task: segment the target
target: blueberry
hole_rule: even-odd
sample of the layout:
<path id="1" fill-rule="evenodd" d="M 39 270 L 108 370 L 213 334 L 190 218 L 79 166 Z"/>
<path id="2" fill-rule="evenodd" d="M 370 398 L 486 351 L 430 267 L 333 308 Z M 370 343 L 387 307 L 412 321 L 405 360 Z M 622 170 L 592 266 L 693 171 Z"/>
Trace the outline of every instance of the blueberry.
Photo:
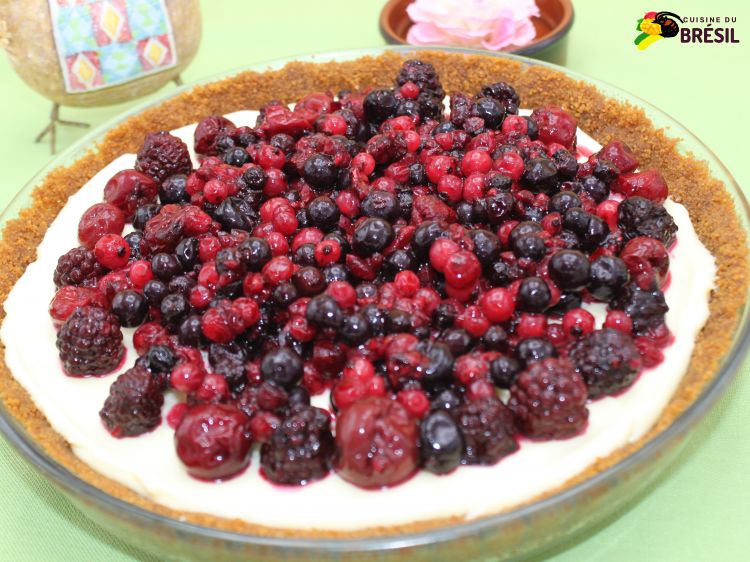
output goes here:
<path id="1" fill-rule="evenodd" d="M 535 192 L 541 192 L 548 193 L 553 191 L 557 185 L 558 178 L 557 169 L 554 162 L 547 158 L 530 158 L 525 164 L 524 171 L 521 179 L 523 185 Z"/>
<path id="2" fill-rule="evenodd" d="M 474 112 L 477 116 L 483 119 L 486 127 L 492 129 L 496 129 L 500 127 L 505 116 L 505 111 L 502 105 L 494 99 L 490 97 L 481 97 L 475 102 Z"/>
<path id="3" fill-rule="evenodd" d="M 250 157 L 245 149 L 241 147 L 234 147 L 226 151 L 223 156 L 223 159 L 225 163 L 231 166 L 238 167 L 242 166 L 250 161 Z"/>
<path id="4" fill-rule="evenodd" d="M 438 410 L 430 413 L 422 422 L 420 429 L 420 451 L 425 469 L 436 474 L 447 474 L 459 466 L 464 446 L 463 436 L 458 426 L 451 416 L 445 410 Z"/>
<path id="5" fill-rule="evenodd" d="M 338 329 L 341 325 L 344 316 L 338 303 L 331 297 L 327 295 L 319 295 L 311 299 L 307 306 L 306 315 L 308 321 L 315 326 L 319 328 L 325 328 Z"/>
<path id="6" fill-rule="evenodd" d="M 160 280 L 152 279 L 147 282 L 144 286 L 143 293 L 149 304 L 153 306 L 158 306 L 169 292 L 166 284 Z"/>
<path id="7" fill-rule="evenodd" d="M 263 189 L 266 179 L 265 171 L 260 166 L 252 165 L 246 169 L 242 176 L 242 180 L 247 188 L 251 190 L 258 191 Z"/>
<path id="8" fill-rule="evenodd" d="M 162 206 L 155 204 L 146 204 L 138 207 L 135 212 L 132 222 L 134 229 L 141 231 L 144 229 L 147 222 L 158 214 Z"/>
<path id="9" fill-rule="evenodd" d="M 366 316 L 361 313 L 354 313 L 344 317 L 338 333 L 347 344 L 354 345 L 359 345 L 365 342 L 368 338 L 370 334 L 368 321 Z"/>
<path id="10" fill-rule="evenodd" d="M 363 102 L 363 106 L 365 117 L 370 123 L 379 124 L 396 115 L 396 111 L 399 103 L 397 99 L 391 91 L 381 89 L 379 90 L 374 90 L 368 93 Z"/>
<path id="11" fill-rule="evenodd" d="M 569 209 L 576 208 L 580 208 L 582 204 L 580 199 L 573 191 L 560 191 L 560 192 L 552 196 L 549 201 L 548 208 L 550 212 L 557 212 L 563 215 Z"/>
<path id="12" fill-rule="evenodd" d="M 498 259 L 501 247 L 498 237 L 493 233 L 487 230 L 481 229 L 471 230 L 469 234 L 474 244 L 474 253 L 483 265 L 488 265 Z"/>
<path id="13" fill-rule="evenodd" d="M 527 277 L 521 283 L 518 290 L 517 301 L 517 310 L 537 313 L 542 312 L 549 306 L 551 298 L 551 294 L 547 283 L 542 279 L 538 277 Z"/>
<path id="14" fill-rule="evenodd" d="M 182 294 L 176 293 L 178 294 L 169 294 L 160 302 L 160 309 L 163 322 L 170 324 L 174 324 L 183 320 L 190 310 L 190 306 L 186 298 Z"/>
<path id="15" fill-rule="evenodd" d="M 326 281 L 324 275 L 317 267 L 311 266 L 305 266 L 296 271 L 292 277 L 293 284 L 302 296 L 309 297 L 319 294 L 326 288 Z"/>
<path id="16" fill-rule="evenodd" d="M 312 200 L 307 207 L 307 212 L 312 225 L 324 231 L 328 231 L 335 228 L 338 224 L 340 213 L 339 209 L 335 202 L 329 196 L 321 196 Z"/>
<path id="17" fill-rule="evenodd" d="M 608 302 L 616 296 L 619 290 L 629 282 L 630 278 L 629 271 L 624 261 L 620 257 L 604 255 L 599 257 L 591 263 L 590 272 L 589 291 L 595 298 L 601 301 Z"/>
<path id="18" fill-rule="evenodd" d="M 189 270 L 194 266 L 198 259 L 199 247 L 199 243 L 197 239 L 192 237 L 187 237 L 180 240 L 180 241 L 175 249 L 175 255 L 184 270 Z"/>
<path id="19" fill-rule="evenodd" d="M 165 179 L 158 190 L 159 199 L 162 204 L 173 204 L 186 203 L 190 201 L 190 195 L 186 192 L 187 176 L 180 174 L 176 174 Z"/>
<path id="20" fill-rule="evenodd" d="M 380 218 L 368 218 L 359 224 L 355 229 L 352 240 L 352 247 L 355 253 L 364 257 L 368 257 L 373 254 L 381 251 L 386 248 L 393 238 L 393 229 L 390 223 Z"/>
<path id="21" fill-rule="evenodd" d="M 578 251 L 572 250 L 559 250 L 551 259 L 548 266 L 550 276 L 557 286 L 566 291 L 575 291 L 583 289 L 586 285 L 589 279 L 590 267 L 588 257 L 584 254 Z"/>
<path id="22" fill-rule="evenodd" d="M 521 370 L 521 366 L 518 360 L 512 357 L 506 356 L 501 356 L 490 362 L 490 374 L 494 383 L 498 388 L 509 389 L 515 377 Z"/>
<path id="23" fill-rule="evenodd" d="M 267 241 L 261 238 L 253 237 L 249 237 L 241 243 L 239 247 L 241 259 L 246 267 L 251 271 L 257 272 L 271 259 L 272 255 L 270 247 Z"/>
<path id="24" fill-rule="evenodd" d="M 143 296 L 135 290 L 124 290 L 118 292 L 113 298 L 111 306 L 112 311 L 118 319 L 123 327 L 134 327 L 139 325 L 144 321 L 148 311 L 148 304 Z"/>
<path id="25" fill-rule="evenodd" d="M 441 330 L 451 327 L 454 323 L 457 316 L 457 311 L 455 305 L 448 303 L 440 303 L 432 313 L 431 322 L 434 327 Z"/>
<path id="26" fill-rule="evenodd" d="M 548 340 L 544 338 L 527 338 L 519 343 L 515 351 L 516 357 L 522 364 L 527 366 L 531 363 L 550 357 L 557 357 L 557 352 L 553 344 Z"/>
<path id="27" fill-rule="evenodd" d="M 285 347 L 281 347 L 266 353 L 261 362 L 261 373 L 265 380 L 273 382 L 285 388 L 291 388 L 302 378 L 303 372 L 303 363 L 299 355 L 290 349 Z"/>
<path id="28" fill-rule="evenodd" d="M 177 361 L 174 353 L 171 348 L 165 345 L 155 345 L 150 347 L 144 356 L 147 368 L 153 373 L 169 373 Z"/>
<path id="29" fill-rule="evenodd" d="M 393 221 L 398 218 L 400 211 L 397 198 L 394 194 L 384 191 L 378 190 L 374 190 L 362 201 L 361 208 L 362 214 L 369 217 L 375 217 L 389 221 Z"/>
<path id="30" fill-rule="evenodd" d="M 153 256 L 151 261 L 152 271 L 155 278 L 165 281 L 167 281 L 183 272 L 183 269 L 178 259 L 174 254 L 158 253 Z"/>
<path id="31" fill-rule="evenodd" d="M 303 267 L 306 266 L 312 266 L 316 265 L 315 254 L 315 246 L 309 243 L 300 245 L 294 253 L 293 257 L 293 261 L 297 264 Z"/>
<path id="32" fill-rule="evenodd" d="M 188 346 L 197 347 L 201 344 L 203 337 L 202 332 L 201 317 L 197 315 L 189 315 L 180 325 L 178 331 L 178 337 L 180 344 Z"/>

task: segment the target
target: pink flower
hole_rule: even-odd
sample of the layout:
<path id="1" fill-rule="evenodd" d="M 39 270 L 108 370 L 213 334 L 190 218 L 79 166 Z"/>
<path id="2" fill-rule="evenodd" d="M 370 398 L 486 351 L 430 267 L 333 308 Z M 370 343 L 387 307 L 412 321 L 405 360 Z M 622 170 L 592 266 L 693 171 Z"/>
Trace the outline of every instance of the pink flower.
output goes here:
<path id="1" fill-rule="evenodd" d="M 407 13 L 414 23 L 408 31 L 407 42 L 413 44 L 445 44 L 469 47 L 480 47 L 491 50 L 500 50 L 509 46 L 522 46 L 532 41 L 535 36 L 535 30 L 531 18 L 540 14 L 534 0 L 416 0 L 407 7 Z"/>

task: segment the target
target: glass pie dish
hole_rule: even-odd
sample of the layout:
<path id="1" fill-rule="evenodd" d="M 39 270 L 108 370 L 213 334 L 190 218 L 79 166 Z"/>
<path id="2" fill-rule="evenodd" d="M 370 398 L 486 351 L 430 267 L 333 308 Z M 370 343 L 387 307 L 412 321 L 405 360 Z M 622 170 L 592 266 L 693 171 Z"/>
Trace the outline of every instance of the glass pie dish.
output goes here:
<path id="1" fill-rule="evenodd" d="M 710 372 L 687 374 L 688 382 L 697 390 L 689 396 L 677 396 L 670 405 L 670 422 L 657 426 L 647 440 L 627 449 L 597 470 L 557 491 L 515 509 L 472 521 L 443 523 L 423 530 L 383 536 L 300 538 L 249 534 L 198 524 L 191 520 L 149 510 L 110 494 L 65 466 L 34 439 L 32 430 L 20 422 L 5 404 L 0 405 L 0 429 L 27 460 L 65 492 L 90 517 L 122 538 L 164 558 L 220 560 L 250 559 L 260 561 L 293 560 L 499 560 L 538 553 L 601 523 L 638 497 L 661 474 L 684 445 L 687 438 L 723 392 L 741 365 L 748 346 L 747 288 L 737 297 L 743 304 L 735 310 L 726 328 L 721 357 L 715 357 Z M 458 50 L 403 48 L 329 53 L 262 64 L 242 70 L 263 81 L 263 71 L 287 68 L 285 77 L 315 73 L 316 64 L 349 61 L 368 56 L 363 65 L 380 59 L 421 53 L 449 60 L 504 60 L 532 79 L 537 72 L 558 75 L 577 82 L 582 90 L 595 87 L 604 97 L 596 104 L 578 109 L 592 113 L 618 107 L 634 108 L 643 112 L 655 130 L 664 128 L 675 141 L 674 149 L 706 163 L 705 172 L 723 184 L 737 215 L 737 222 L 747 234 L 750 222 L 747 204 L 736 182 L 711 151 L 682 126 L 646 102 L 606 84 L 583 77 L 557 67 L 517 57 Z M 40 198 L 31 193 L 52 171 L 90 157 L 90 149 L 116 141 L 109 131 L 141 114 L 155 115 L 153 109 L 191 90 L 195 85 L 138 108 L 101 127 L 60 155 L 25 186 L 1 217 L 4 224 Z M 236 74 L 230 73 L 204 82 L 210 84 Z M 268 74 L 269 85 L 281 75 Z M 218 110 L 208 103 L 204 113 Z M 15 234 L 24 224 L 14 223 Z"/>

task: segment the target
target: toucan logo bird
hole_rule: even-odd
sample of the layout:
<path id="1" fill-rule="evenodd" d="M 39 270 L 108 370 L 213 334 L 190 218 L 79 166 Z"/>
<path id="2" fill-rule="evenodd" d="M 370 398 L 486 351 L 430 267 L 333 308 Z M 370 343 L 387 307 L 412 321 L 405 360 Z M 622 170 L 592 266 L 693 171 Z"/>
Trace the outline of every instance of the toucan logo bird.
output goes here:
<path id="1" fill-rule="evenodd" d="M 681 17 L 671 12 L 662 11 L 660 12 L 647 12 L 644 17 L 638 20 L 636 29 L 641 32 L 634 41 L 639 50 L 643 50 L 660 39 L 672 37 L 676 36 L 679 32 L 679 26 L 676 20 L 683 24 L 683 21 Z"/>

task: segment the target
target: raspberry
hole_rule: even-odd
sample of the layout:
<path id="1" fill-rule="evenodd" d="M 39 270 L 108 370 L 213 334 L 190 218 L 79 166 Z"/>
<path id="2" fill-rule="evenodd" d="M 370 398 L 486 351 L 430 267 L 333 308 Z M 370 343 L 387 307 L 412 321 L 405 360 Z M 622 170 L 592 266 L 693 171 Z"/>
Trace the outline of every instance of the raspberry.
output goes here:
<path id="1" fill-rule="evenodd" d="M 330 426 L 330 418 L 327 412 L 319 408 L 305 406 L 290 414 L 272 434 L 267 442 L 261 447 L 261 465 L 265 476 L 273 482 L 280 484 L 303 485 L 326 476 L 330 469 L 334 447 L 334 442 Z"/>
<path id="2" fill-rule="evenodd" d="M 110 388 L 109 394 L 100 412 L 100 416 L 107 430 L 115 437 L 134 437 L 153 430 L 161 423 L 161 411 L 164 400 L 161 383 L 149 371 L 142 367 L 136 366 L 119 375 Z"/>
<path id="3" fill-rule="evenodd" d="M 638 349 L 629 335 L 615 329 L 606 328 L 591 333 L 574 344 L 569 353 L 569 358 L 577 372 L 581 374 L 587 385 L 589 397 L 593 399 L 608 394 L 613 394 L 631 385 L 635 380 L 641 368 L 641 359 Z"/>
<path id="4" fill-rule="evenodd" d="M 110 312 L 94 306 L 85 306 L 75 310 L 65 322 L 59 332 L 57 338 L 57 345 L 64 368 L 67 374 L 75 376 L 104 375 L 115 369 L 119 364 L 125 350 L 122 344 L 122 334 L 117 318 Z"/>
<path id="5" fill-rule="evenodd" d="M 91 287 L 96 287 L 98 277 L 104 274 L 105 270 L 96 259 L 93 252 L 82 246 L 70 250 L 58 259 L 58 263 L 53 274 L 53 280 L 56 286 L 60 287 L 69 285 Z"/>
<path id="6" fill-rule="evenodd" d="M 336 432 L 336 470 L 342 478 L 358 486 L 365 488 L 377 488 L 396 485 L 410 477 L 417 469 L 419 458 L 418 442 L 419 432 L 416 421 L 400 403 L 387 398 L 371 396 L 356 402 L 344 410 L 337 419 Z"/>
<path id="7" fill-rule="evenodd" d="M 104 190 L 104 200 L 120 209 L 125 215 L 126 220 L 131 221 L 137 208 L 143 205 L 155 203 L 160 184 L 151 177 L 135 170 L 123 170 L 114 175 L 106 184 Z"/>
<path id="8" fill-rule="evenodd" d="M 246 468 L 250 461 L 251 435 L 249 418 L 235 407 L 224 404 L 205 404 L 192 407 L 186 412 L 175 433 L 175 442 L 177 455 L 193 477 L 203 480 L 224 480 L 235 476 Z"/>
<path id="9" fill-rule="evenodd" d="M 588 419 L 588 410 L 586 406 L 587 394 L 586 386 L 582 378 L 566 359 L 548 358 L 533 363 L 516 377 L 511 387 L 508 405 L 515 417 L 516 424 L 520 431 L 530 437 L 540 439 L 558 439 L 570 437 L 583 431 Z"/>
<path id="10" fill-rule="evenodd" d="M 187 145 L 178 138 L 165 131 L 155 133 L 148 133 L 137 155 L 135 169 L 150 176 L 157 181 L 161 182 L 171 175 L 178 174 L 188 175 L 193 170 Z"/>
<path id="11" fill-rule="evenodd" d="M 457 423 L 463 437 L 465 445 L 462 457 L 463 464 L 472 464 L 489 465 L 494 464 L 517 449 L 518 445 L 514 437 L 513 416 L 506 406 L 495 395 L 462 404 L 456 414 Z"/>
<path id="12" fill-rule="evenodd" d="M 63 323 L 77 308 L 85 306 L 94 306 L 105 309 L 110 305 L 105 296 L 97 290 L 91 288 L 68 285 L 58 290 L 49 307 L 50 315 L 55 322 Z"/>

